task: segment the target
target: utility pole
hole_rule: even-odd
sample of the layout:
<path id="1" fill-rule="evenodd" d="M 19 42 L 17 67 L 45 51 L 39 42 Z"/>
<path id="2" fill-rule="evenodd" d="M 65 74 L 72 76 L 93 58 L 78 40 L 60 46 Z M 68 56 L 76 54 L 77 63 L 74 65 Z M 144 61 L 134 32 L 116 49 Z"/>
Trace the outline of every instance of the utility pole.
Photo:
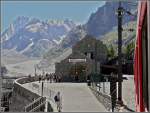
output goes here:
<path id="1" fill-rule="evenodd" d="M 97 41 L 95 41 L 95 54 L 92 54 L 96 56 L 91 56 L 95 58 L 95 73 L 98 74 L 97 69 Z"/>
<path id="2" fill-rule="evenodd" d="M 118 102 L 119 104 L 123 104 L 122 97 L 122 29 L 123 31 L 122 26 L 122 22 L 123 12 L 123 8 L 121 6 L 121 1 L 119 1 L 118 14 L 118 81 L 119 79 L 118 84 Z"/>

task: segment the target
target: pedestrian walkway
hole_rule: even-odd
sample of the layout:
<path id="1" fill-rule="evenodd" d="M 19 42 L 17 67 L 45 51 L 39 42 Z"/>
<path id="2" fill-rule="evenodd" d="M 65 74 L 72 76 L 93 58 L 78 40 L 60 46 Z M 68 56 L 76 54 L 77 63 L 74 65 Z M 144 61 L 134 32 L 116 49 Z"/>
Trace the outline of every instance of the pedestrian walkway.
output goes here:
<path id="1" fill-rule="evenodd" d="M 96 98 L 86 84 L 87 83 L 50 83 L 44 82 L 44 87 L 45 87 L 56 92 L 60 91 L 62 98 L 62 112 L 106 112 L 106 109 L 104 107 Z M 40 93 L 41 95 L 41 83 L 37 82 L 35 82 L 33 83 L 39 85 L 39 89 L 35 91 L 31 86 L 32 83 L 29 83 L 23 84 L 23 86 L 36 93 Z M 49 94 L 47 93 L 46 95 L 48 96 Z"/>

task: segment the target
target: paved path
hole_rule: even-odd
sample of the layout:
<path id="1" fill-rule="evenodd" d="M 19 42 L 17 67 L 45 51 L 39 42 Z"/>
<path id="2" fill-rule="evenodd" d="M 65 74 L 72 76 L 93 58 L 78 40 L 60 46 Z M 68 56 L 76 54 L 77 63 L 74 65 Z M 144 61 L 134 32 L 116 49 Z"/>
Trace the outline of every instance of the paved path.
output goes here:
<path id="1" fill-rule="evenodd" d="M 44 87 L 52 90 L 56 92 L 59 91 L 61 92 L 62 98 L 62 111 L 65 112 L 105 112 L 106 110 L 102 104 L 98 101 L 91 91 L 87 86 L 86 83 L 46 83 L 45 81 L 44 86 Z M 25 87 L 37 93 L 40 93 L 41 95 L 41 91 L 39 90 L 34 91 L 31 83 L 26 83 L 28 84 L 24 84 L 24 88 Z M 33 83 L 40 85 L 40 90 L 41 88 L 41 83 L 35 82 Z M 49 95 L 48 93 L 45 95 Z M 46 94 L 46 91 L 45 92 Z"/>

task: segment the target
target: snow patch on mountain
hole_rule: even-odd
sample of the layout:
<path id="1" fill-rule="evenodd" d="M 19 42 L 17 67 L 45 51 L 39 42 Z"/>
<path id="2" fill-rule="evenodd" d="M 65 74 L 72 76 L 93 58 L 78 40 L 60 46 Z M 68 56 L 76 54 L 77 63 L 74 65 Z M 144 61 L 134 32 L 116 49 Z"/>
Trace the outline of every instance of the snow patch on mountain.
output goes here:
<path id="1" fill-rule="evenodd" d="M 9 39 L 8 34 L 5 34 L 5 41 L 7 41 Z"/>
<path id="2" fill-rule="evenodd" d="M 64 35 L 62 36 L 61 37 L 60 35 L 59 40 L 55 39 L 52 40 L 58 45 L 61 43 L 66 36 Z"/>
<path id="3" fill-rule="evenodd" d="M 72 30 L 71 29 L 68 25 L 64 24 L 64 25 L 67 30 L 68 31 Z"/>
<path id="4" fill-rule="evenodd" d="M 39 23 L 29 25 L 27 26 L 26 27 L 27 30 L 34 33 L 38 31 L 42 25 L 42 23 L 41 23 L 37 22 Z"/>
<path id="5" fill-rule="evenodd" d="M 49 40 L 47 39 L 41 39 L 41 40 L 49 42 Z"/>
<path id="6" fill-rule="evenodd" d="M 34 42 L 31 42 L 24 50 L 20 51 L 21 54 L 28 50 L 29 49 L 34 45 Z"/>

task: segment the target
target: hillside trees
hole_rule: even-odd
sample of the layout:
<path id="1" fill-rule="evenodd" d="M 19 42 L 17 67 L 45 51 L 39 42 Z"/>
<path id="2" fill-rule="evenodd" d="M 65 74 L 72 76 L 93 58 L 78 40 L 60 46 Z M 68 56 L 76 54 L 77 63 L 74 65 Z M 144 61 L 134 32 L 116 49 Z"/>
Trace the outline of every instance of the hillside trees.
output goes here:
<path id="1" fill-rule="evenodd" d="M 133 54 L 135 46 L 135 42 L 133 41 L 131 42 L 127 45 L 125 49 L 125 53 L 126 59 L 133 59 Z"/>
<path id="2" fill-rule="evenodd" d="M 109 59 L 113 59 L 116 55 L 116 53 L 114 48 L 111 44 L 107 49 L 108 60 Z"/>

